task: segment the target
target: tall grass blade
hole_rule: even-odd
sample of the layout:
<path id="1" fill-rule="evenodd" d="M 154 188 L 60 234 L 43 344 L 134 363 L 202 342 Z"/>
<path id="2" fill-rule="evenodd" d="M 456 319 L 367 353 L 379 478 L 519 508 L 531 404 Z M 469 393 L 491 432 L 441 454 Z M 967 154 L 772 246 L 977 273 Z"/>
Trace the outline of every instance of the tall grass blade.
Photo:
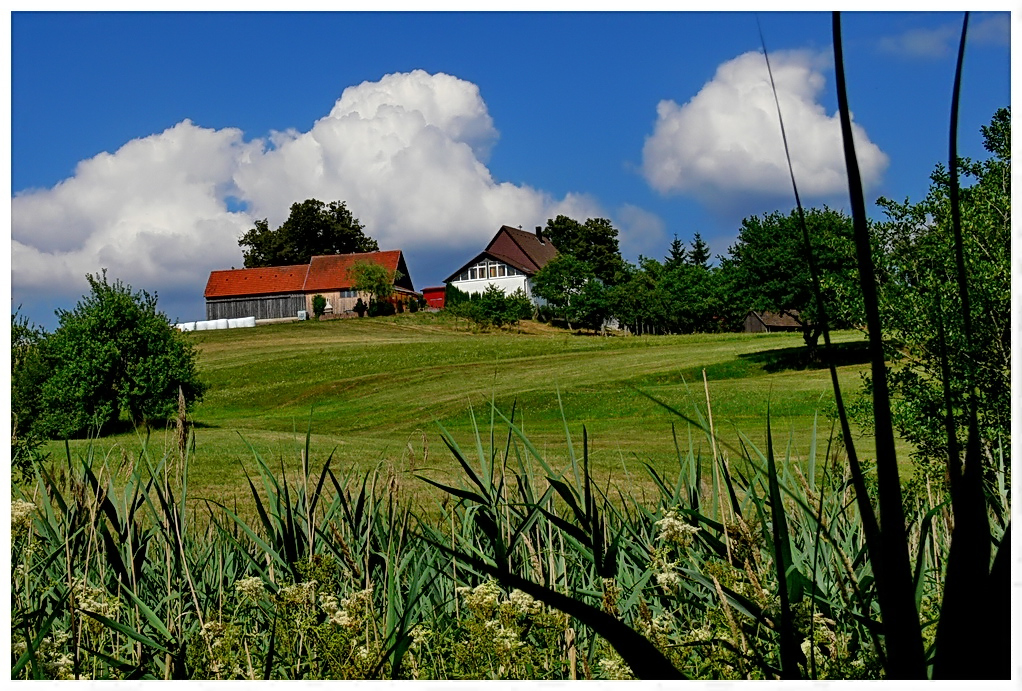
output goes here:
<path id="1" fill-rule="evenodd" d="M 879 305 L 863 190 L 856 156 L 845 82 L 840 13 L 834 11 L 832 18 L 836 86 L 852 213 L 857 259 L 868 333 L 873 389 L 874 427 L 877 460 L 878 492 L 880 512 L 880 545 L 867 531 L 870 561 L 874 572 L 885 634 L 888 677 L 896 679 L 926 679 L 923 644 L 916 607 L 908 553 L 908 544 L 894 443 L 894 433 L 879 311 Z M 856 462 L 851 462 L 861 517 L 866 522 L 873 513 Z"/>
<path id="2" fill-rule="evenodd" d="M 1008 588 L 991 593 L 990 561 L 991 537 L 983 486 L 976 394 L 972 387 L 972 359 L 966 351 L 964 371 L 970 385 L 966 387 L 966 403 L 969 419 L 963 472 L 957 453 L 954 426 L 948 424 L 949 444 L 948 467 L 955 521 L 947 563 L 943 598 L 935 644 L 934 677 L 944 679 L 987 678 L 1008 678 L 1010 674 L 1010 655 L 1004 641 L 1010 640 L 1010 618 L 1006 607 L 989 607 L 990 599 L 1005 601 L 1011 596 Z M 962 234 L 958 172 L 957 133 L 960 92 L 969 15 L 965 12 L 959 46 L 952 100 L 949 140 L 949 198 L 955 250 L 956 276 L 961 305 L 963 333 L 967 349 L 973 348 L 973 330 Z M 945 406 L 949 411 L 953 405 L 945 378 Z"/>
<path id="3" fill-rule="evenodd" d="M 794 617 L 791 606 L 792 594 L 788 579 L 793 564 L 786 517 L 778 479 L 778 472 L 774 455 L 769 410 L 768 406 L 767 415 L 767 452 L 768 476 L 774 560 L 780 609 L 780 650 L 782 678 L 793 679 L 802 678 L 799 669 L 799 659 L 804 658 L 795 634 Z"/>

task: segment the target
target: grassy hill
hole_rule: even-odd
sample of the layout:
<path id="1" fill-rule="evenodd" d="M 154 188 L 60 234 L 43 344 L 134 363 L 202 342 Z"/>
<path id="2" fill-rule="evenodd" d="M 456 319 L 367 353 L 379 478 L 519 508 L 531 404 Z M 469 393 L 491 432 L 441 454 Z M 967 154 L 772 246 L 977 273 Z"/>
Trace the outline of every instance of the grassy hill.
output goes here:
<path id="1" fill-rule="evenodd" d="M 803 343 L 799 334 L 735 334 L 641 337 L 577 335 L 531 322 L 514 332 L 479 332 L 442 314 L 420 313 L 384 318 L 270 325 L 247 329 L 188 333 L 200 352 L 200 371 L 210 390 L 193 412 L 196 446 L 188 479 L 192 496 L 247 496 L 243 464 L 252 472 L 253 448 L 274 466 L 297 469 L 311 423 L 312 465 L 320 465 L 332 451 L 335 467 L 369 469 L 379 463 L 393 468 L 398 483 L 419 490 L 425 485 L 412 472 L 457 482 L 458 466 L 440 439 L 436 422 L 449 429 L 464 447 L 476 451 L 473 414 L 485 447 L 490 444 L 491 402 L 508 415 L 513 405 L 528 437 L 555 468 L 566 464 L 565 421 L 580 454 L 582 425 L 588 428 L 591 456 L 598 478 L 645 480 L 644 462 L 661 468 L 677 459 L 671 427 L 674 421 L 683 450 L 688 449 L 688 425 L 642 394 L 648 394 L 691 415 L 697 406 L 706 412 L 702 373 L 706 371 L 714 421 L 722 440 L 739 445 L 739 430 L 755 444 L 763 443 L 768 403 L 778 449 L 792 443 L 793 458 L 807 453 L 816 413 L 828 411 L 833 399 L 827 370 L 794 367 Z M 834 336 L 847 363 L 839 369 L 845 395 L 859 391 L 861 335 L 848 331 Z M 95 450 L 123 463 L 138 455 L 139 438 L 130 432 L 94 441 Z M 153 431 L 149 444 L 157 456 L 174 445 L 173 431 Z M 829 436 L 829 420 L 820 415 L 821 445 Z M 494 444 L 506 443 L 506 426 L 497 425 Z M 693 430 L 693 444 L 708 449 L 705 437 Z"/>

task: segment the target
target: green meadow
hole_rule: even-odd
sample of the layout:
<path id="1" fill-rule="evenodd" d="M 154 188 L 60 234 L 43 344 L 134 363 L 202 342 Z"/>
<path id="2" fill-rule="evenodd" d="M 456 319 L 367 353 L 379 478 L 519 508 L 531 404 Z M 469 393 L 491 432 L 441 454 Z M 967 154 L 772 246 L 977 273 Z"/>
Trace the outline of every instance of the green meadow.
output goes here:
<path id="1" fill-rule="evenodd" d="M 476 449 L 476 429 L 485 445 L 505 443 L 507 427 L 492 410 L 511 416 L 553 467 L 567 467 L 569 435 L 580 454 L 583 425 L 588 431 L 590 458 L 598 478 L 639 491 L 650 482 L 644 464 L 660 469 L 678 467 L 673 427 L 684 450 L 692 433 L 695 447 L 710 451 L 705 436 L 656 401 L 692 417 L 706 414 L 707 387 L 714 427 L 730 458 L 738 458 L 742 442 L 763 446 L 768 408 L 780 456 L 797 459 L 807 454 L 817 424 L 820 448 L 829 440 L 833 397 L 828 371 L 800 365 L 803 348 L 800 334 L 702 334 L 683 336 L 593 336 L 526 321 L 519 329 L 478 331 L 441 313 L 416 313 L 383 318 L 301 322 L 185 334 L 198 348 L 200 374 L 209 387 L 204 400 L 191 411 L 195 445 L 189 461 L 189 492 L 194 496 L 245 501 L 251 496 L 244 474 L 253 473 L 255 452 L 273 466 L 296 471 L 310 430 L 310 462 L 318 467 L 332 454 L 332 468 L 370 470 L 378 465 L 389 470 L 401 487 L 417 492 L 428 489 L 414 474 L 457 483 L 460 469 L 438 434 L 442 425 L 466 449 Z M 842 389 L 848 397 L 859 395 L 864 356 L 862 335 L 852 331 L 835 333 Z M 130 463 L 138 455 L 144 432 L 130 431 L 90 441 L 71 441 L 72 454 L 91 445 L 95 453 Z M 173 428 L 151 430 L 147 445 L 157 459 L 177 442 Z M 859 438 L 860 454 L 871 457 L 872 441 Z M 62 443 L 50 444 L 57 459 L 65 454 Z"/>

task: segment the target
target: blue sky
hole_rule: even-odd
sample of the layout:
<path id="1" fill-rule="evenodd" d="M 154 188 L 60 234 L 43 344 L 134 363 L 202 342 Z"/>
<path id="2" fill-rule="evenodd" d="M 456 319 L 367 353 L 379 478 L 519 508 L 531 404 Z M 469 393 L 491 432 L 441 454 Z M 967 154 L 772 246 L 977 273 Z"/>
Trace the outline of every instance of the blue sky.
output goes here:
<path id="1" fill-rule="evenodd" d="M 286 218 L 290 203 L 305 199 L 344 200 L 384 249 L 403 249 L 415 287 L 434 286 L 486 244 L 502 223 L 530 229 L 561 212 L 579 219 L 608 216 L 618 229 L 625 258 L 663 257 L 675 233 L 686 243 L 699 231 L 716 255 L 726 253 L 744 216 L 793 207 L 760 45 L 759 26 L 770 52 L 804 202 L 846 208 L 836 131 L 830 14 L 797 12 L 317 13 L 11 13 L 12 308 L 53 329 L 55 307 L 71 308 L 86 289 L 85 274 L 107 268 L 110 276 L 159 294 L 161 307 L 174 320 L 203 318 L 202 292 L 210 270 L 243 265 L 236 237 L 264 217 L 275 227 Z M 961 15 L 953 13 L 846 13 L 843 22 L 847 78 L 869 197 L 922 198 L 933 166 L 946 158 L 950 94 Z M 998 107 L 1010 105 L 1009 14 L 974 13 L 965 65 L 959 147 L 966 156 L 983 157 L 979 130 Z"/>

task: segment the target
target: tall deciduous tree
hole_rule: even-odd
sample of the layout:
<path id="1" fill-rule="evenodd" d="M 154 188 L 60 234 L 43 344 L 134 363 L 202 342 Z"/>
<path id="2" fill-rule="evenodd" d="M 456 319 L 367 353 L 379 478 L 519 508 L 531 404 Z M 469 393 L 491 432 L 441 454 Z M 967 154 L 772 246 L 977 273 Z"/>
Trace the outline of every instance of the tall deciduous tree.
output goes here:
<path id="1" fill-rule="evenodd" d="M 289 217 L 277 230 L 271 230 L 266 219 L 256 222 L 256 226 L 245 233 L 238 241 L 243 250 L 245 267 L 280 266 L 306 263 L 315 255 L 345 254 L 375 251 L 379 249 L 377 242 L 363 232 L 365 228 L 346 206 L 345 202 L 331 202 L 327 204 L 315 199 L 309 199 L 303 202 L 292 204 Z"/>
<path id="2" fill-rule="evenodd" d="M 205 387 L 198 378 L 195 350 L 156 307 L 158 297 L 145 291 L 136 292 L 120 281 L 108 282 L 105 272 L 87 277 L 91 290 L 72 311 L 58 310 L 59 327 L 45 341 L 44 354 L 51 372 L 41 388 L 41 403 L 45 433 L 54 438 L 65 438 L 104 431 L 124 413 L 136 424 L 165 420 L 177 413 L 180 390 L 189 404 L 201 398 Z"/>
<path id="3" fill-rule="evenodd" d="M 544 234 L 549 237 L 560 254 L 569 254 L 588 265 L 597 277 L 607 284 L 615 284 L 625 265 L 621 256 L 618 241 L 618 231 L 607 218 L 591 218 L 582 223 L 561 214 L 553 219 L 548 220 Z"/>
<path id="4" fill-rule="evenodd" d="M 546 300 L 558 316 L 565 318 L 571 329 L 571 319 L 573 315 L 570 309 L 573 298 L 580 294 L 586 283 L 596 279 L 596 275 L 590 265 L 571 254 L 561 254 L 548 262 L 532 279 L 533 293 Z"/>
<path id="5" fill-rule="evenodd" d="M 877 200 L 887 219 L 873 226 L 873 253 L 877 276 L 881 320 L 889 364 L 889 385 L 894 396 L 893 419 L 901 435 L 914 444 L 917 466 L 942 480 L 948 455 L 943 387 L 946 380 L 953 401 L 954 419 L 960 442 L 966 438 L 967 421 L 965 400 L 969 391 L 977 392 L 979 428 L 987 462 L 995 461 L 1001 452 L 1008 461 L 1010 445 L 1011 281 L 1011 167 L 1010 110 L 1000 108 L 982 131 L 985 149 L 992 155 L 983 162 L 960 158 L 959 167 L 963 177 L 960 198 L 961 223 L 973 335 L 967 340 L 963 326 L 963 307 L 956 278 L 954 239 L 951 227 L 948 172 L 942 165 L 935 168 L 927 196 L 917 203 Z M 851 318 L 858 314 L 858 301 L 849 300 Z M 947 353 L 946 375 L 941 363 L 941 349 Z"/>
<path id="6" fill-rule="evenodd" d="M 744 219 L 736 242 L 722 262 L 732 297 L 746 309 L 769 311 L 791 315 L 799 324 L 811 358 L 815 357 L 817 344 L 823 328 L 812 284 L 809 261 L 797 210 L 787 214 L 776 212 Z M 845 282 L 856 270 L 851 219 L 841 212 L 825 208 L 806 210 L 805 221 L 809 234 L 813 258 L 817 265 L 826 302 L 832 305 L 836 295 L 835 284 Z"/>

